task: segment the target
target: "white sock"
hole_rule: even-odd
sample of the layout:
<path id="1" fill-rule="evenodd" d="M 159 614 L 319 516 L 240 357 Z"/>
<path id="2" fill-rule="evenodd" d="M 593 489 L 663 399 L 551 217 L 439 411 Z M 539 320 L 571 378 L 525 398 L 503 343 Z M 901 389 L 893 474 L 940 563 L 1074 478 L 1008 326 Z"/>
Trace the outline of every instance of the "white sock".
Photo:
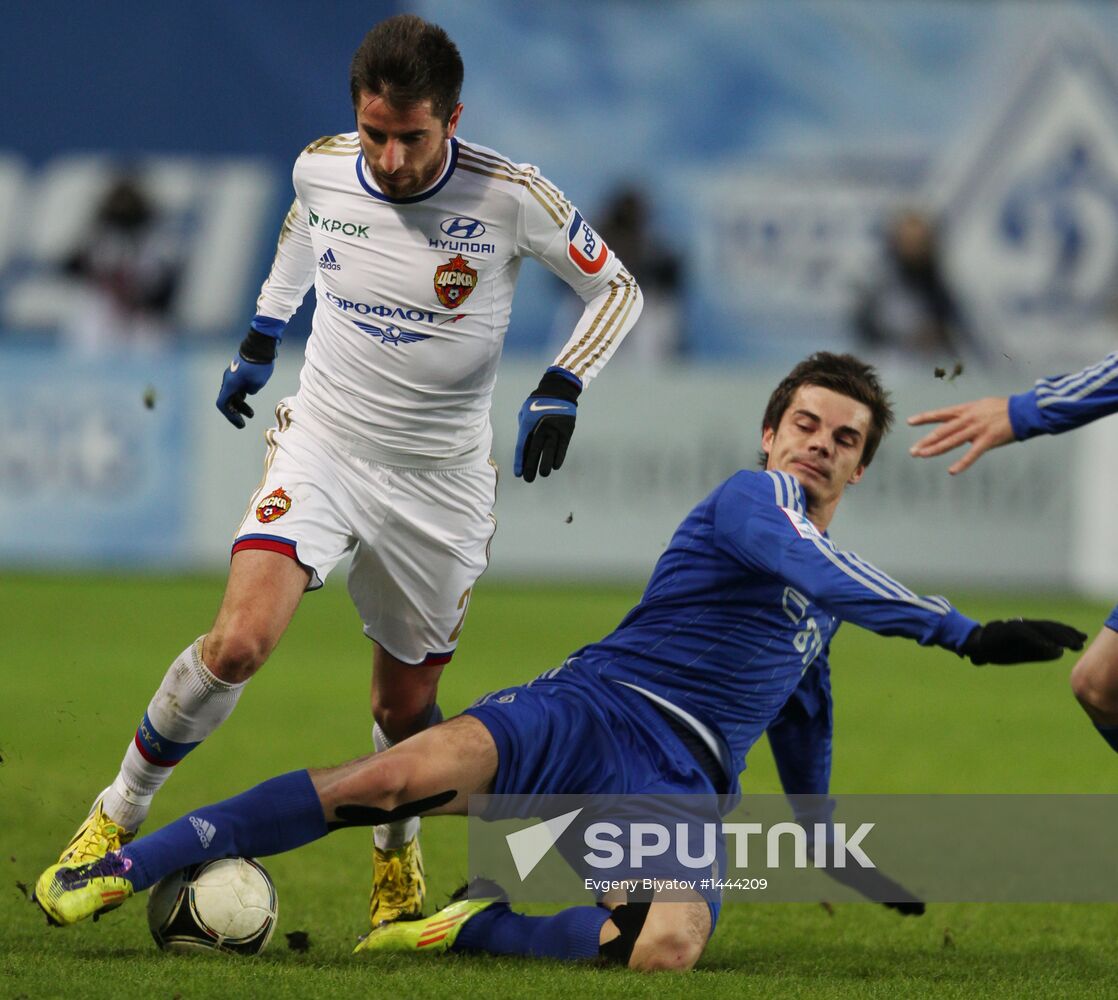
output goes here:
<path id="1" fill-rule="evenodd" d="M 219 679 L 205 666 L 201 655 L 203 635 L 173 661 L 149 705 L 135 737 L 129 744 L 119 771 L 111 786 L 103 794 L 103 810 L 114 821 L 133 833 L 147 816 L 153 797 L 185 755 L 214 730 L 230 715 L 246 683 L 230 684 Z"/>
<path id="2" fill-rule="evenodd" d="M 379 850 L 397 850 L 419 835 L 420 817 L 410 817 L 393 823 L 376 825 L 373 829 L 374 843 Z M 374 722 L 372 737 L 375 751 L 379 753 L 391 748 L 394 744 L 383 731 L 378 723 Z M 443 717 L 438 705 L 433 706 L 425 728 L 432 726 L 442 721 Z"/>

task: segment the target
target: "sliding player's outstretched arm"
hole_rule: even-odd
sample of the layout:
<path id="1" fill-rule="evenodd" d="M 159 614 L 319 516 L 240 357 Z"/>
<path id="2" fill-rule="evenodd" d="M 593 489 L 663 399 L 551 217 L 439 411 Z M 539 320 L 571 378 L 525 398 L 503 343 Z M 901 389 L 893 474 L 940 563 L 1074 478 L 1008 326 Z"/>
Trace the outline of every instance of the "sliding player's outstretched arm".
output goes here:
<path id="1" fill-rule="evenodd" d="M 720 543 L 751 569 L 779 577 L 833 615 L 883 635 L 911 637 L 923 645 L 938 645 L 970 658 L 976 664 L 1005 664 L 1058 659 L 1067 649 L 1080 650 L 1087 635 L 1060 622 L 1021 620 L 991 622 L 983 625 L 957 611 L 943 596 L 920 596 L 852 552 L 839 549 L 805 517 L 803 491 L 795 479 L 783 472 L 762 473 L 740 473 L 721 494 L 716 514 Z"/>
<path id="2" fill-rule="evenodd" d="M 833 842 L 835 801 L 829 794 L 833 733 L 833 711 L 829 669 L 824 655 L 817 658 L 805 672 L 799 684 L 766 732 L 784 792 L 788 797 L 796 820 L 807 833 L 814 863 L 835 881 L 905 916 L 922 916 L 926 906 L 918 896 L 876 868 L 864 869 L 859 866 L 838 867 L 828 862 L 833 856 L 829 847 Z M 818 842 L 821 831 L 826 843 Z"/>
<path id="3" fill-rule="evenodd" d="M 971 447 L 947 470 L 953 475 L 963 472 L 989 449 L 1042 434 L 1058 434 L 1118 411 L 1118 352 L 1113 352 L 1101 361 L 1078 372 L 1039 380 L 1031 390 L 1008 397 L 989 397 L 917 414 L 908 418 L 909 426 L 939 424 L 909 449 L 912 456 L 925 458 L 937 456 L 965 444 Z"/>

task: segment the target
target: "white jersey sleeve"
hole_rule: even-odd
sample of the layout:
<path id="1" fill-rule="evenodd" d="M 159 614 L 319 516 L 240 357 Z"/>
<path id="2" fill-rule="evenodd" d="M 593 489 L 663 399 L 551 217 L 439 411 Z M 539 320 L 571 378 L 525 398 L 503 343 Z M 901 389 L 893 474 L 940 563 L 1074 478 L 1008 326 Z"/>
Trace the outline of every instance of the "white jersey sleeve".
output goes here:
<path id="1" fill-rule="evenodd" d="M 296 196 L 282 224 L 272 265 L 258 297 L 254 325 L 264 330 L 261 320 L 279 321 L 281 325 L 273 328 L 280 332 L 301 304 L 315 277 L 315 254 L 310 235 L 307 217 L 296 186 Z"/>
<path id="2" fill-rule="evenodd" d="M 517 238 L 522 252 L 537 259 L 570 286 L 583 300 L 585 307 L 571 335 L 555 359 L 554 364 L 574 374 L 584 386 L 594 378 L 616 350 L 639 316 L 643 302 L 640 290 L 634 278 L 575 207 L 532 166 L 521 165 L 529 180 L 523 188 Z"/>

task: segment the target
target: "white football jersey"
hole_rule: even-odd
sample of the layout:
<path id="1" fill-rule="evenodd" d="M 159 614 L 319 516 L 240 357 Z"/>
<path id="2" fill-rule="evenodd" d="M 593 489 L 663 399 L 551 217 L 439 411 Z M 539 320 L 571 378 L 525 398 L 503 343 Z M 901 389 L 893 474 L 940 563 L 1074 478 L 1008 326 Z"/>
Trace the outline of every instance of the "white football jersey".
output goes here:
<path id="1" fill-rule="evenodd" d="M 295 198 L 282 227 L 273 264 L 259 297 L 254 327 L 280 332 L 313 281 L 317 300 L 294 410 L 346 449 L 383 462 L 420 468 L 466 464 L 490 453 L 489 410 L 520 263 L 525 255 L 535 257 L 573 288 L 585 303 L 584 312 L 555 363 L 587 384 L 604 365 L 638 317 L 643 302 L 637 283 L 570 202 L 531 165 L 515 164 L 494 151 L 451 138 L 443 171 L 425 191 L 398 200 L 381 193 L 364 162 L 356 132 L 321 138 L 304 149 L 293 168 Z"/>

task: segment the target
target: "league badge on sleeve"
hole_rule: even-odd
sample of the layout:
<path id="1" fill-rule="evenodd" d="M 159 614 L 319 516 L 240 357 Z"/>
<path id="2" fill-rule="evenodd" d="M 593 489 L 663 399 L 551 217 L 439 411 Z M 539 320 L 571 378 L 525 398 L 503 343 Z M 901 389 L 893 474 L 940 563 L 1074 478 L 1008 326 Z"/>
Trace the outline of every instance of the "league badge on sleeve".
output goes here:
<path id="1" fill-rule="evenodd" d="M 435 268 L 434 287 L 440 302 L 448 309 L 455 309 L 460 306 L 476 287 L 478 277 L 478 273 L 460 253 L 446 263 Z"/>
<path id="2" fill-rule="evenodd" d="M 601 270 L 609 256 L 608 248 L 602 239 L 584 219 L 579 211 L 575 210 L 567 231 L 568 243 L 568 255 L 584 274 L 595 275 Z"/>

